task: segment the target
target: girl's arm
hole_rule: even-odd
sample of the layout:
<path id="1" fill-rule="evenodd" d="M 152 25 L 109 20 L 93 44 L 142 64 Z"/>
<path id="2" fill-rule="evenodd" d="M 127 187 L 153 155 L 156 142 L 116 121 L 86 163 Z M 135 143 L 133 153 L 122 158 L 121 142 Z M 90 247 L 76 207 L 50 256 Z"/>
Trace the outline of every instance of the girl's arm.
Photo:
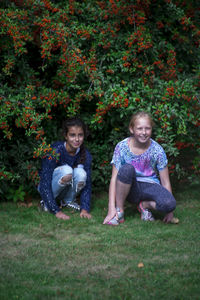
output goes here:
<path id="1" fill-rule="evenodd" d="M 116 214 L 116 195 L 116 183 L 118 171 L 114 165 L 113 164 L 112 170 L 112 174 L 109 189 L 109 198 L 108 209 L 108 213 L 105 219 L 104 220 L 103 224 L 105 224 L 111 220 Z"/>
<path id="2" fill-rule="evenodd" d="M 87 174 L 86 184 L 81 193 L 80 197 L 81 207 L 80 217 L 82 218 L 86 218 L 90 219 L 91 217 L 90 211 L 91 199 L 91 169 L 92 157 L 88 150 L 86 153 L 86 161 L 84 167 L 85 170 Z"/>
<path id="3" fill-rule="evenodd" d="M 42 160 L 42 168 L 40 174 L 40 185 L 39 192 L 41 196 L 41 197 L 48 209 L 50 211 L 54 214 L 56 214 L 61 211 L 54 197 L 52 189 L 52 175 L 54 170 L 57 166 L 55 158 L 51 157 L 51 159 L 48 158 L 50 157 L 47 157 Z"/>
<path id="4" fill-rule="evenodd" d="M 164 169 L 159 172 L 161 182 L 162 186 L 166 188 L 171 194 L 172 192 L 172 190 L 170 181 L 168 168 L 167 165 Z"/>
<path id="5" fill-rule="evenodd" d="M 159 172 L 161 183 L 163 187 L 167 189 L 171 194 L 172 192 L 172 191 L 169 175 L 168 167 L 166 166 L 163 170 Z M 166 223 L 170 223 L 172 221 L 173 217 L 173 212 L 170 212 L 166 214 L 163 220 Z"/>

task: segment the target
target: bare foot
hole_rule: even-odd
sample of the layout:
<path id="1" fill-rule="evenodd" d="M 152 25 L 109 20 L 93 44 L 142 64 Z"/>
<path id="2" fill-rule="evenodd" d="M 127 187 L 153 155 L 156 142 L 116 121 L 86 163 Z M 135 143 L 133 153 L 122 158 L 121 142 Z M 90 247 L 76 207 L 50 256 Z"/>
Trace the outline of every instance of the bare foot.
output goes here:
<path id="1" fill-rule="evenodd" d="M 60 219 L 67 220 L 68 220 L 71 218 L 65 214 L 61 211 L 60 211 L 56 213 L 55 216 Z"/>

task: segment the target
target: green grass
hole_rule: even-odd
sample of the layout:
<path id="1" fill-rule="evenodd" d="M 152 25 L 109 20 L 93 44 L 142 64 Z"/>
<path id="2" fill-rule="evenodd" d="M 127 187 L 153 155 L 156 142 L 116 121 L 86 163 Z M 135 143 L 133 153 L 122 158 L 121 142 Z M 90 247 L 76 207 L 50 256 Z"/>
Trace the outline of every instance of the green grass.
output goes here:
<path id="1" fill-rule="evenodd" d="M 175 216 L 181 220 L 178 225 L 164 225 L 159 218 L 155 222 L 149 223 L 142 222 L 136 210 L 127 205 L 125 223 L 117 227 L 105 226 L 101 224 L 107 212 L 107 195 L 105 194 L 93 197 L 92 220 L 80 219 L 78 213 L 69 212 L 72 220 L 68 221 L 59 220 L 50 214 L 39 212 L 36 201 L 31 208 L 20 207 L 12 203 L 0 203 L 0 299 L 18 299 L 22 300 L 29 299 L 78 299 L 83 300 L 120 299 L 175 299 L 179 300 L 190 299 L 200 299 L 200 236 L 199 232 L 200 222 L 200 186 L 193 186 L 176 193 L 177 205 Z M 138 267 L 138 263 L 143 263 L 144 267 Z"/>

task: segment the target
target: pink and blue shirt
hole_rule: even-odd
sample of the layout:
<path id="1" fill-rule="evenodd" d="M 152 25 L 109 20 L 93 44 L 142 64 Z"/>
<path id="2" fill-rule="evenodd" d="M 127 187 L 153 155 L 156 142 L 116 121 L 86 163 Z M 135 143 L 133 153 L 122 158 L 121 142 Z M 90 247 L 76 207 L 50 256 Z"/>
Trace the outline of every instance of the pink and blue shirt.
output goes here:
<path id="1" fill-rule="evenodd" d="M 136 177 L 137 181 L 143 182 L 156 183 L 160 184 L 159 175 L 159 171 L 163 170 L 167 166 L 168 162 L 167 157 L 164 150 L 161 145 L 160 145 L 155 141 L 151 138 L 151 143 L 149 147 L 145 152 L 140 155 L 136 155 L 130 150 L 129 146 L 129 142 L 130 138 L 126 138 L 118 143 L 115 148 L 111 163 L 114 164 L 118 171 L 123 164 L 130 164 L 134 166 L 136 173 Z"/>

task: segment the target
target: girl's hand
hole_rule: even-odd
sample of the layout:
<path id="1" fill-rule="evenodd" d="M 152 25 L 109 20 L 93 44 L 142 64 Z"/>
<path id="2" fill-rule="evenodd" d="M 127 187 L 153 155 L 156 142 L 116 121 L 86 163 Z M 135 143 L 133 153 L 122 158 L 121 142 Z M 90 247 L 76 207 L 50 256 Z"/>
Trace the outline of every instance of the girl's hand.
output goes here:
<path id="1" fill-rule="evenodd" d="M 68 220 L 71 218 L 65 214 L 61 211 L 60 211 L 56 213 L 55 216 L 60 219 L 67 220 Z"/>
<path id="2" fill-rule="evenodd" d="M 82 209 L 80 215 L 81 218 L 85 218 L 90 219 L 92 218 L 91 214 L 89 213 L 84 209 Z"/>
<path id="3" fill-rule="evenodd" d="M 105 224 L 109 222 L 116 214 L 116 209 L 113 210 L 108 212 L 107 216 L 106 217 L 103 222 L 103 224 Z"/>
<path id="4" fill-rule="evenodd" d="M 163 220 L 164 223 L 171 223 L 171 222 L 173 218 L 173 212 L 169 212 L 171 213 L 166 214 Z"/>

